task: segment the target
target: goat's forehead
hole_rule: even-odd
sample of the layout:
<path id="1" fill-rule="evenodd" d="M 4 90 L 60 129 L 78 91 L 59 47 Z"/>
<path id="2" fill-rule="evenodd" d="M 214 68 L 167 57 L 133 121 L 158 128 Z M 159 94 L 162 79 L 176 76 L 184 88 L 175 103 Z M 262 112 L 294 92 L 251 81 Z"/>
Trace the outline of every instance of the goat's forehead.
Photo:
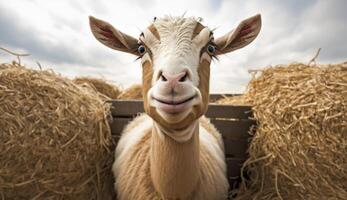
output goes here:
<path id="1" fill-rule="evenodd" d="M 188 18 L 178 17 L 173 17 L 167 16 L 163 18 L 160 18 L 154 21 L 153 24 L 160 33 L 170 33 L 168 32 L 175 33 L 185 33 L 185 31 L 190 30 L 188 31 L 193 31 L 198 21 L 194 18 L 192 17 Z"/>
<path id="2" fill-rule="evenodd" d="M 158 40 L 169 39 L 171 40 L 176 38 L 176 39 L 184 37 L 190 37 L 190 39 L 192 39 L 192 35 L 197 34 L 193 32 L 195 32 L 199 33 L 204 26 L 200 23 L 201 19 L 193 17 L 178 17 L 166 16 L 162 18 L 156 18 L 152 24 L 147 28 Z M 198 26 L 198 30 L 196 29 Z"/>

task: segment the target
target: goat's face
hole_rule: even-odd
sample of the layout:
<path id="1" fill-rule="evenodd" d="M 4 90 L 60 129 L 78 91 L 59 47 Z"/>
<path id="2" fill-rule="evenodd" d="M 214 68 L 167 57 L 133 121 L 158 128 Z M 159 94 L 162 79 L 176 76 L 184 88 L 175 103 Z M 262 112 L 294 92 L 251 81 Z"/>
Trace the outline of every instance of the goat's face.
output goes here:
<path id="1" fill-rule="evenodd" d="M 155 19 L 153 23 L 145 30 L 141 34 L 138 40 L 119 31 L 106 22 L 90 17 L 90 23 L 93 34 L 103 44 L 114 49 L 134 54 L 141 58 L 143 71 L 143 86 L 144 106 L 146 113 L 162 126 L 175 129 L 181 129 L 186 127 L 206 112 L 209 99 L 209 87 L 210 65 L 211 59 L 215 56 L 232 51 L 247 45 L 254 40 L 260 31 L 261 23 L 260 15 L 257 15 L 241 22 L 239 26 L 234 30 L 219 38 L 215 39 L 211 30 L 203 25 L 194 18 L 172 17 L 166 17 L 159 19 Z"/>

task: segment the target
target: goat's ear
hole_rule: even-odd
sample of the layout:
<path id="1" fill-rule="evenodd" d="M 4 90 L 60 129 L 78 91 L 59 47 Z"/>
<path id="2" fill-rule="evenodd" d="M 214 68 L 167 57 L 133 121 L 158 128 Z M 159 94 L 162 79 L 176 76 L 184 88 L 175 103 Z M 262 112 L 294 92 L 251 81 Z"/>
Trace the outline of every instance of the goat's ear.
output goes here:
<path id="1" fill-rule="evenodd" d="M 138 50 L 137 52 L 138 46 L 138 40 L 128 35 L 121 32 L 108 23 L 99 19 L 98 19 L 91 16 L 89 18 L 89 22 L 91 30 L 96 39 L 103 44 L 113 49 L 129 53 L 136 55 L 139 55 Z"/>
<path id="2" fill-rule="evenodd" d="M 243 47 L 251 43 L 257 36 L 260 31 L 261 27 L 261 18 L 260 14 L 258 14 L 254 16 L 244 20 L 238 25 L 236 29 L 233 30 L 221 37 L 215 39 L 215 43 L 217 47 L 216 55 L 217 54 L 218 55 L 230 52 Z"/>

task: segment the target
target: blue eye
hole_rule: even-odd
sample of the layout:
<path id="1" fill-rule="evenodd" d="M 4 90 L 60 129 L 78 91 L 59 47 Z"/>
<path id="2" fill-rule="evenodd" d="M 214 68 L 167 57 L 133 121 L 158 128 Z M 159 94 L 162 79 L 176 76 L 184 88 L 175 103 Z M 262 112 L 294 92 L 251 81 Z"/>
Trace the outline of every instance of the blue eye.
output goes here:
<path id="1" fill-rule="evenodd" d="M 141 55 L 144 54 L 146 49 L 145 49 L 144 45 L 140 45 L 138 48 L 138 51 Z"/>
<path id="2" fill-rule="evenodd" d="M 207 46 L 207 50 L 209 54 L 214 54 L 216 49 L 214 48 L 216 47 L 210 44 Z"/>

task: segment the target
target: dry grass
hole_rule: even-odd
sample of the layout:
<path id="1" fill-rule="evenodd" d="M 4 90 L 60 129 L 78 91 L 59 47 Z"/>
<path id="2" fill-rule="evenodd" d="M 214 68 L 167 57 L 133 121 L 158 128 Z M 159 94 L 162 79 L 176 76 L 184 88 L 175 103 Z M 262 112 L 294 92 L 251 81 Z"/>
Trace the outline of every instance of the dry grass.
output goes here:
<path id="1" fill-rule="evenodd" d="M 95 78 L 89 77 L 78 77 L 74 79 L 73 82 L 80 85 L 84 85 L 86 84 L 90 87 L 95 91 L 107 97 L 103 97 L 106 99 L 108 98 L 113 99 L 117 99 L 121 92 L 121 91 L 117 86 L 110 83 L 102 79 Z"/>
<path id="2" fill-rule="evenodd" d="M 118 97 L 120 99 L 133 99 L 142 100 L 142 85 L 138 84 L 133 84 L 133 85 L 123 91 Z"/>
<path id="3" fill-rule="evenodd" d="M 299 63 L 295 63 L 287 66 L 281 65 L 264 69 L 259 76 L 255 77 L 250 83 L 242 101 L 252 105 L 255 118 L 258 122 L 258 128 L 250 145 L 249 152 L 250 157 L 246 162 L 243 169 L 247 169 L 250 175 L 250 180 L 245 180 L 239 190 L 233 192 L 238 194 L 238 199 L 343 199 L 347 198 L 347 71 L 347 63 L 342 64 L 321 66 L 315 65 L 311 66 Z"/>
<path id="4" fill-rule="evenodd" d="M 111 195 L 112 185 L 112 176 L 110 172 L 110 166 L 113 160 L 112 150 L 113 146 L 110 130 L 107 120 L 109 107 L 93 92 L 75 84 L 73 82 L 50 71 L 40 71 L 28 69 L 15 62 L 11 64 L 0 64 L 0 71 L 0 157 L 0 199 L 69 199 L 73 200 L 86 199 L 107 199 L 107 195 Z"/>

